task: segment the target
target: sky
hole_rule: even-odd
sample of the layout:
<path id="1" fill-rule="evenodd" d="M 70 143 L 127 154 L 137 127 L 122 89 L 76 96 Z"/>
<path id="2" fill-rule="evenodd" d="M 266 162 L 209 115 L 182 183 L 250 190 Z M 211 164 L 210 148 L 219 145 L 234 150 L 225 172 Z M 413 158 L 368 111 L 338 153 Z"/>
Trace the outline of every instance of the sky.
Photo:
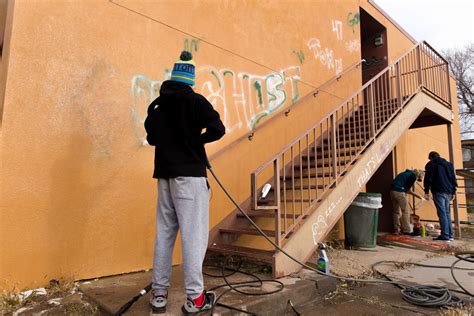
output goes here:
<path id="1" fill-rule="evenodd" d="M 375 3 L 383 9 L 393 19 L 401 26 L 417 41 L 425 40 L 437 50 L 440 51 L 448 49 L 459 48 L 474 42 L 474 0 L 386 0 L 375 0 Z"/>

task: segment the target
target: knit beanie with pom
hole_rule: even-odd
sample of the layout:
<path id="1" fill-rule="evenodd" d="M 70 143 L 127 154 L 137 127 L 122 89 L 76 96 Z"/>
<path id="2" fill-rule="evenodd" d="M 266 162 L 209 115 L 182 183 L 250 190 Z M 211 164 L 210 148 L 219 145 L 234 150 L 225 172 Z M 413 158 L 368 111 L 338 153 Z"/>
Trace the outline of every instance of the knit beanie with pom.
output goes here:
<path id="1" fill-rule="evenodd" d="M 182 51 L 180 58 L 174 65 L 171 75 L 171 79 L 170 80 L 182 82 L 188 84 L 192 86 L 195 84 L 195 66 L 191 52 L 186 51 Z"/>

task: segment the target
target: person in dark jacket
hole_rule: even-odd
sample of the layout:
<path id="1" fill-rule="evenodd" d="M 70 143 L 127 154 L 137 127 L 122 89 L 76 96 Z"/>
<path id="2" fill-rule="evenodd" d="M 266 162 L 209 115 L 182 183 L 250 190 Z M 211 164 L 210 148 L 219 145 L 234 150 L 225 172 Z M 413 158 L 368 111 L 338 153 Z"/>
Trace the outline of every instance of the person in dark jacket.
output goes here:
<path id="1" fill-rule="evenodd" d="M 158 180 L 157 230 L 155 245 L 152 285 L 151 307 L 156 312 L 165 312 L 167 303 L 171 274 L 172 252 L 179 227 L 181 234 L 185 289 L 187 298 L 181 310 L 185 314 L 194 314 L 212 308 L 215 301 L 215 293 L 204 291 L 202 265 L 207 248 L 209 228 L 209 188 L 206 169 L 207 159 L 204 144 L 219 140 L 225 133 L 225 128 L 218 113 L 203 96 L 193 91 L 195 76 L 195 66 L 191 53 L 184 51 L 173 68 L 170 80 L 163 82 L 159 97 L 150 104 L 145 122 L 148 143 L 155 147 L 154 170 L 153 177 Z"/>
<path id="2" fill-rule="evenodd" d="M 425 173 L 424 186 L 425 198 L 428 199 L 430 189 L 432 194 L 434 203 L 436 207 L 438 216 L 440 221 L 441 233 L 438 237 L 434 238 L 434 240 L 443 241 L 448 241 L 453 240 L 453 235 L 450 208 L 450 202 L 454 197 L 455 192 L 458 185 L 456 179 L 453 165 L 440 156 L 438 152 L 433 151 L 430 152 L 428 157 L 429 161 L 425 167 Z"/>
<path id="3" fill-rule="evenodd" d="M 409 211 L 408 208 L 407 193 L 422 199 L 423 197 L 412 190 L 412 187 L 415 181 L 422 181 L 424 172 L 418 169 L 411 170 L 407 169 L 396 176 L 391 185 L 390 195 L 393 207 L 393 215 L 394 233 L 397 235 L 403 234 L 407 235 L 411 234 Z M 401 211 L 401 217 L 400 214 L 400 209 Z"/>

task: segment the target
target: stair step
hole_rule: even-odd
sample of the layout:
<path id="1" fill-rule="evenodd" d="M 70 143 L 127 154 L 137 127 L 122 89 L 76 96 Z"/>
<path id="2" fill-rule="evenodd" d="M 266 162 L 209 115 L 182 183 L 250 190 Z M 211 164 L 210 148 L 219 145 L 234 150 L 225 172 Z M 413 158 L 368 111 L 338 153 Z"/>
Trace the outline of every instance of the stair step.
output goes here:
<path id="1" fill-rule="evenodd" d="M 363 142 L 359 140 L 358 145 L 354 144 L 348 145 L 347 143 L 345 146 L 343 142 L 336 142 L 336 150 L 339 151 L 343 151 L 356 150 L 363 146 Z M 327 144 L 326 142 L 323 146 L 319 146 L 316 151 L 320 151 L 324 150 L 325 153 L 331 150 L 329 142 Z M 314 155 L 314 150 L 309 152 L 309 153 Z"/>
<path id="2" fill-rule="evenodd" d="M 309 187 L 307 183 L 303 183 L 303 190 L 309 190 L 307 189 L 316 190 L 323 190 L 324 188 L 323 184 L 318 184 L 317 188 L 316 185 L 312 184 Z M 285 186 L 286 191 L 289 191 L 293 189 L 292 182 L 291 184 L 292 179 L 287 179 L 286 182 L 286 188 Z M 301 186 L 299 182 L 300 179 L 295 177 L 295 184 L 294 189 L 297 190 L 301 189 Z M 283 185 L 279 186 L 283 192 Z M 309 202 L 305 198 L 304 202 Z M 311 180 L 314 180 L 314 177 L 311 177 Z M 288 196 L 290 193 L 287 192 L 286 195 Z M 321 178 L 318 182 L 322 182 Z M 281 196 L 283 196 L 283 193 L 280 193 Z M 304 176 L 302 180 L 305 180 Z"/>
<path id="3" fill-rule="evenodd" d="M 359 144 L 360 142 L 360 138 L 356 138 L 356 139 L 353 138 L 349 140 L 343 140 L 341 139 L 336 138 L 336 143 L 342 145 L 350 146 Z M 330 141 L 330 139 L 326 138 L 325 138 L 322 143 L 324 144 L 328 144 Z M 341 138 L 342 134 L 345 134 L 341 131 L 340 131 L 338 136 Z M 321 145 L 317 146 L 320 147 L 321 147 Z"/>
<path id="4" fill-rule="evenodd" d="M 316 176 L 318 179 L 323 178 L 327 178 L 331 176 L 330 171 L 322 172 L 315 172 L 311 171 L 310 173 L 310 177 L 314 179 Z M 300 179 L 300 174 L 299 170 L 295 170 L 294 177 L 296 181 L 299 177 Z M 308 174 L 304 169 L 303 172 L 302 178 L 305 179 L 308 177 Z M 292 175 L 291 174 L 289 175 L 285 175 L 285 178 L 288 182 L 288 179 L 292 179 Z M 344 172 L 341 174 L 343 175 L 346 173 Z"/>
<path id="5" fill-rule="evenodd" d="M 260 235 L 260 232 L 253 228 L 236 229 L 230 228 L 220 228 L 219 231 L 221 233 L 239 234 L 256 235 Z M 271 237 L 275 237 L 275 231 L 273 230 L 263 230 L 263 231 L 266 235 Z"/>
<path id="6" fill-rule="evenodd" d="M 291 179 L 287 180 L 287 182 L 290 182 L 290 183 L 287 183 L 286 188 L 286 190 L 293 190 L 291 189 L 299 190 L 301 189 L 306 190 L 310 189 L 313 190 L 317 190 L 315 189 L 321 190 L 325 188 L 325 186 L 321 184 L 318 184 L 317 187 L 314 185 L 308 186 L 307 184 L 303 184 L 303 186 L 302 186 L 298 183 L 297 185 L 296 182 L 294 187 L 291 185 Z M 308 200 L 304 198 L 304 202 L 308 202 Z M 283 186 L 281 186 L 281 190 L 284 190 Z M 295 177 L 295 181 L 300 179 L 296 179 Z"/>
<path id="7" fill-rule="evenodd" d="M 248 257 L 260 261 L 271 263 L 274 251 L 251 248 L 232 245 L 226 244 L 213 244 L 208 247 L 208 251 L 221 253 L 222 254 L 239 256 L 244 257 Z"/>
<path id="8" fill-rule="evenodd" d="M 275 205 L 274 194 L 274 188 L 272 188 L 265 199 L 258 199 L 257 203 L 259 204 L 257 205 Z M 280 191 L 283 190 L 283 183 L 281 183 L 280 186 Z M 309 199 L 303 199 L 303 202 L 309 202 Z M 289 186 L 289 185 L 287 182 L 286 187 L 287 190 Z M 273 210 L 269 210 L 269 212 L 274 212 Z M 299 180 L 297 179 L 295 178 L 295 180 Z"/>
<path id="9" fill-rule="evenodd" d="M 314 167 L 320 168 L 325 167 L 329 167 L 332 165 L 332 161 L 324 161 L 324 164 L 322 161 L 318 160 L 317 166 L 315 166 L 314 159 L 310 159 L 310 163 L 309 164 L 310 168 L 316 168 Z M 344 165 L 346 165 L 350 163 L 352 161 L 350 160 L 337 160 L 337 163 Z M 307 159 L 305 160 L 303 160 L 303 164 L 302 165 L 303 169 L 307 168 L 308 167 L 308 163 Z M 299 164 L 297 165 L 295 165 L 295 170 L 299 169 Z"/>
<path id="10" fill-rule="evenodd" d="M 368 136 L 370 134 L 366 133 L 366 135 L 362 134 L 364 133 L 358 134 L 350 133 L 346 133 L 342 132 L 344 133 L 339 133 L 337 140 L 340 141 L 345 138 L 347 141 L 347 139 L 354 140 L 358 141 L 359 140 L 365 136 Z M 327 139 L 324 140 L 327 141 Z"/>
<path id="11" fill-rule="evenodd" d="M 274 218 L 276 214 L 276 212 L 275 211 L 259 210 L 254 210 L 250 211 L 247 211 L 246 214 L 250 217 L 270 218 Z M 293 214 L 281 214 L 281 217 L 292 218 L 293 218 Z M 244 215 L 239 212 L 237 215 L 239 217 L 245 217 Z"/>
<path id="12" fill-rule="evenodd" d="M 348 121 L 356 121 L 356 122 L 360 120 L 361 121 L 366 120 L 370 117 L 369 114 L 370 113 L 367 113 L 363 115 L 355 115 L 345 119 L 346 123 Z M 381 108 L 376 110 L 379 110 L 375 112 L 375 116 L 380 116 L 381 114 L 385 114 L 385 115 L 394 113 L 393 112 L 392 110 L 386 109 Z"/>
<path id="13" fill-rule="evenodd" d="M 343 151 L 341 150 L 336 151 L 339 158 L 341 157 L 355 155 L 360 149 L 360 147 L 350 147 L 352 148 L 347 148 Z M 317 155 L 317 159 L 333 159 L 331 158 L 330 157 L 330 151 L 329 151 L 325 149 L 324 152 L 324 156 L 320 148 L 316 149 Z M 310 152 L 310 160 L 314 160 L 314 150 Z M 306 151 L 302 156 L 302 160 L 307 160 L 307 156 Z"/>

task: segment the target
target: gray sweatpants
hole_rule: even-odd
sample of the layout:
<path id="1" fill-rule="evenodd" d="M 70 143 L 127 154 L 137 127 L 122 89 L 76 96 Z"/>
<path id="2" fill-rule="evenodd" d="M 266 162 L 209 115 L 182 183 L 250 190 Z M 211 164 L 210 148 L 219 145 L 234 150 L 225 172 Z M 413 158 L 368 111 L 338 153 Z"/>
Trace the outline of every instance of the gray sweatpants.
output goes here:
<path id="1" fill-rule="evenodd" d="M 179 177 L 167 179 L 159 179 L 158 188 L 157 221 L 153 271 L 152 286 L 159 294 L 163 294 L 169 289 L 172 267 L 172 253 L 179 227 L 181 233 L 185 291 L 188 296 L 194 299 L 200 295 L 204 288 L 202 270 L 202 266 L 208 243 L 209 225 L 209 191 L 207 185 L 207 179 L 203 177 Z"/>

